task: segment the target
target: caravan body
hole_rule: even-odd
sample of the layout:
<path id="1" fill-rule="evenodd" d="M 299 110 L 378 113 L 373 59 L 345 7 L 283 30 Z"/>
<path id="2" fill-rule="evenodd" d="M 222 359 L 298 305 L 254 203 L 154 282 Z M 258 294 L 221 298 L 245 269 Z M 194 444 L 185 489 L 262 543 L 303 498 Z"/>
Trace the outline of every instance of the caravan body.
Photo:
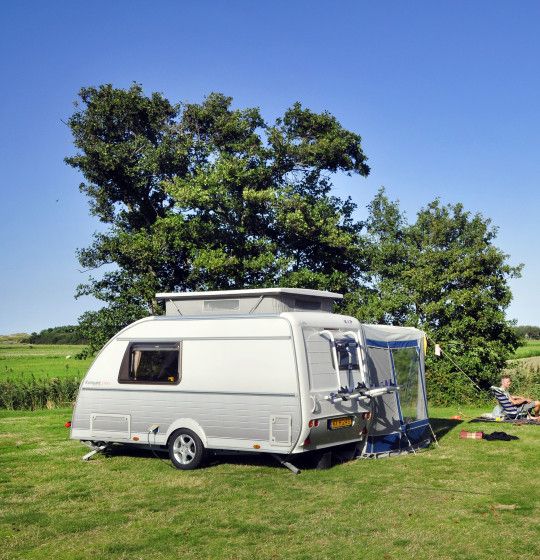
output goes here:
<path id="1" fill-rule="evenodd" d="M 362 328 L 355 318 L 330 313 L 334 301 L 342 295 L 312 290 L 278 288 L 216 292 L 158 294 L 158 298 L 166 302 L 166 316 L 145 318 L 132 324 L 113 337 L 98 355 L 81 384 L 72 422 L 71 438 L 89 442 L 168 446 L 174 464 L 180 468 L 193 468 L 199 464 L 195 446 L 205 449 L 262 452 L 287 455 L 365 440 L 369 428 L 373 401 L 366 386 L 368 374 Z"/>

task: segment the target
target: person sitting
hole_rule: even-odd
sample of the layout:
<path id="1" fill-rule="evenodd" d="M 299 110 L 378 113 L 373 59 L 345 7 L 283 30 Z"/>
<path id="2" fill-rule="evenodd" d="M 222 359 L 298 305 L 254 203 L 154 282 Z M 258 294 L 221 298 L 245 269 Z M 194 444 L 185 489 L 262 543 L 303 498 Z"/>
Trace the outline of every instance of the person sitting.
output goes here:
<path id="1" fill-rule="evenodd" d="M 501 378 L 501 382 L 500 391 L 504 393 L 510 402 L 515 406 L 520 407 L 523 412 L 534 413 L 534 417 L 540 417 L 540 401 L 517 395 L 512 395 L 508 392 L 512 382 L 511 377 L 507 375 L 503 375 Z"/>

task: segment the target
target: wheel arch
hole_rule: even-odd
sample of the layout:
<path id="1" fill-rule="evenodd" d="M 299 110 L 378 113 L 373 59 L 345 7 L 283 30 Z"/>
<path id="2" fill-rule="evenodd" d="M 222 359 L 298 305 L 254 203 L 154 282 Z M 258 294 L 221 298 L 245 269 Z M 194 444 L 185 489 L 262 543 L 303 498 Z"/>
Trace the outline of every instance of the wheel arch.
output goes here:
<path id="1" fill-rule="evenodd" d="M 200 425 L 194 420 L 190 418 L 182 418 L 174 420 L 168 428 L 166 435 L 166 443 L 168 446 L 170 439 L 171 435 L 177 430 L 181 428 L 185 428 L 190 430 L 194 432 L 201 440 L 205 448 L 207 448 L 207 439 L 204 431 Z"/>

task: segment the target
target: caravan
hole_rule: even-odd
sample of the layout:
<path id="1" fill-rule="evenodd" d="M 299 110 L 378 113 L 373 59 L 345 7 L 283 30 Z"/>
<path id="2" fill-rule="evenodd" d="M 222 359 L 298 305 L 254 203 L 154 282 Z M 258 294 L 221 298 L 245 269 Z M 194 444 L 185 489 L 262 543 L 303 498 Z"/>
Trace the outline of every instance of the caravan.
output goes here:
<path id="1" fill-rule="evenodd" d="M 397 393 L 396 374 L 386 379 L 366 343 L 364 330 L 355 318 L 332 313 L 333 302 L 342 298 L 341 294 L 305 289 L 273 288 L 269 289 L 157 294 L 158 299 L 165 302 L 166 316 L 145 318 L 130 325 L 113 337 L 100 352 L 82 382 L 73 415 L 71 437 L 101 449 L 113 443 L 124 443 L 168 449 L 171 461 L 178 469 L 194 469 L 202 463 L 208 451 L 215 450 L 270 453 L 291 468 L 285 457 L 309 451 L 324 450 L 343 444 L 358 444 L 365 449 L 370 439 L 372 424 L 379 425 L 377 401 Z M 406 430 L 399 430 L 406 437 L 411 434 Z"/>

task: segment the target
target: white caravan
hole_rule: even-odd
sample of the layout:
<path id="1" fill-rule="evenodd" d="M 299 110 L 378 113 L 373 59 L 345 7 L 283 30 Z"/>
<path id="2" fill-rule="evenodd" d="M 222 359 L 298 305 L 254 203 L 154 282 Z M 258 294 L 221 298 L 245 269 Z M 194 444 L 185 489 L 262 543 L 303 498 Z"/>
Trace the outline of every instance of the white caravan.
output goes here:
<path id="1" fill-rule="evenodd" d="M 305 289 L 274 288 L 270 289 L 156 294 L 166 305 L 166 315 L 146 318 L 129 325 L 110 340 L 98 355 L 81 384 L 72 420 L 71 437 L 101 449 L 112 443 L 127 443 L 168 449 L 173 464 L 180 469 L 193 469 L 200 465 L 208 450 L 272 453 L 291 469 L 284 456 L 365 440 L 371 422 L 373 397 L 397 389 L 393 387 L 369 389 L 367 383 L 365 344 L 359 322 L 355 318 L 331 313 L 333 302 L 342 298 L 341 294 Z"/>

